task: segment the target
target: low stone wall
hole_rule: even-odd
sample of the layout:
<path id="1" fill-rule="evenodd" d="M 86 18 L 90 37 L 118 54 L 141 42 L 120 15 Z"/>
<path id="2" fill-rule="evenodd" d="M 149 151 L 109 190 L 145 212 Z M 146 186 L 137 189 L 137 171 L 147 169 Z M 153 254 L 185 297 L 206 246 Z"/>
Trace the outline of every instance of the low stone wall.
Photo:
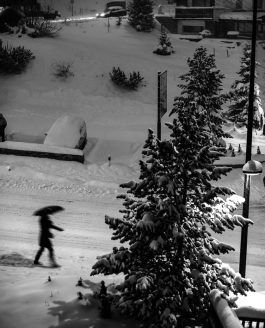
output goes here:
<path id="1" fill-rule="evenodd" d="M 0 143 L 0 154 L 8 155 L 27 156 L 54 159 L 68 161 L 76 161 L 84 164 L 84 154 L 82 150 L 76 149 L 72 149 L 64 147 L 49 146 L 42 144 L 27 143 L 21 142 L 6 141 Z"/>

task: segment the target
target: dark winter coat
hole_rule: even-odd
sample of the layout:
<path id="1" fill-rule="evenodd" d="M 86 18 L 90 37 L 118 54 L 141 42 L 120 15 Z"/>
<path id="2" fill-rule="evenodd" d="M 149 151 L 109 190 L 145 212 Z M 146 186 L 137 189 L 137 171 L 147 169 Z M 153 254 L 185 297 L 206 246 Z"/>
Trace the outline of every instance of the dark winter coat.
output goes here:
<path id="1" fill-rule="evenodd" d="M 3 114 L 0 113 L 0 129 L 3 130 L 6 128 L 7 124 L 7 122 L 3 115 Z"/>
<path id="2" fill-rule="evenodd" d="M 50 231 L 50 229 L 53 229 L 61 231 L 64 230 L 59 227 L 55 226 L 48 216 L 42 216 L 40 219 L 40 225 L 41 231 L 40 229 L 39 245 L 42 247 L 51 247 L 52 245 L 50 238 L 53 238 L 53 234 Z"/>

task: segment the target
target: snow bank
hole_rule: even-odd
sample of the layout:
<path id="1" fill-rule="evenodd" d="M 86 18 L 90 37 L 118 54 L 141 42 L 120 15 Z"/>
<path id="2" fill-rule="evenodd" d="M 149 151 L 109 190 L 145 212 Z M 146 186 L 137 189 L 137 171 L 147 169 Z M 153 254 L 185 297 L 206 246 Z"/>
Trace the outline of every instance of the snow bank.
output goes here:
<path id="1" fill-rule="evenodd" d="M 234 168 L 242 168 L 245 163 L 245 154 L 240 154 L 239 156 L 231 157 L 222 157 L 218 160 L 215 163 L 216 166 L 231 166 Z M 253 154 L 252 159 L 258 161 L 262 163 L 265 162 L 265 155 L 263 154 L 259 154 L 261 155 L 254 155 Z"/>
<path id="2" fill-rule="evenodd" d="M 240 296 L 236 302 L 238 307 L 235 311 L 238 316 L 241 317 L 265 319 L 265 292 L 249 292 L 248 291 L 247 296 L 238 295 Z"/>
<path id="3" fill-rule="evenodd" d="M 85 327 L 132 328 L 136 328 L 140 325 L 131 319 L 126 319 L 119 315 L 116 311 L 112 311 L 112 317 L 108 319 L 102 319 L 99 315 L 99 302 L 92 297 L 93 291 L 99 291 L 99 283 L 92 279 L 83 279 L 84 287 L 76 286 L 79 276 L 70 275 L 65 273 L 58 275 L 61 269 L 47 271 L 37 268 L 27 269 L 27 275 L 26 271 L 22 272 L 23 268 L 19 268 L 20 274 L 15 267 L 9 278 L 12 282 L 3 285 L 1 291 L 1 298 L 0 305 L 1 309 L 0 316 L 1 327 L 6 328 L 16 328 L 19 321 L 19 326 L 28 328 L 67 327 L 71 327 L 80 328 Z M 78 300 L 77 295 L 78 291 L 82 293 L 84 297 L 82 300 Z M 48 282 L 48 276 L 52 278 Z M 40 270 L 45 271 L 44 275 Z M 12 314 L 9 313 L 12 308 Z"/>

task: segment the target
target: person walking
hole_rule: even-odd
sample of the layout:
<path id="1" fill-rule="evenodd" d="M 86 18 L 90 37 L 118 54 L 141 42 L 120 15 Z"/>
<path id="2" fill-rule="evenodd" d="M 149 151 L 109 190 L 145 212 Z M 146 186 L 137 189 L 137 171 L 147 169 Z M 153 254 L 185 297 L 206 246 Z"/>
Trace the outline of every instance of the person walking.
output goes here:
<path id="1" fill-rule="evenodd" d="M 7 122 L 2 113 L 0 113 L 0 136 L 3 143 L 5 140 L 5 129 L 7 125 Z"/>
<path id="2" fill-rule="evenodd" d="M 42 265 L 39 261 L 40 258 L 45 248 L 47 248 L 49 252 L 49 256 L 51 263 L 52 267 L 58 267 L 60 266 L 56 263 L 54 255 L 54 251 L 52 243 L 50 239 L 53 238 L 53 234 L 50 231 L 50 229 L 54 229 L 60 231 L 64 231 L 64 229 L 54 225 L 50 218 L 47 214 L 42 214 L 39 221 L 40 225 L 39 245 L 40 247 L 35 257 L 34 262 L 35 265 Z"/>

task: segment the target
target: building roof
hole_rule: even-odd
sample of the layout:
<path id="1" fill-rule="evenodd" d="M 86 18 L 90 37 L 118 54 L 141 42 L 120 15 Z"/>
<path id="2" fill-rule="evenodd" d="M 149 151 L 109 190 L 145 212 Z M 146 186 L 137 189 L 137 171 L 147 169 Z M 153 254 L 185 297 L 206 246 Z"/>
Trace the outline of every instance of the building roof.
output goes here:
<path id="1" fill-rule="evenodd" d="M 252 21 L 253 17 L 253 15 L 252 11 L 243 11 L 241 12 L 228 12 L 222 13 L 219 17 L 219 19 L 226 20 L 247 20 Z M 257 17 L 258 19 L 265 15 L 265 11 L 263 12 L 259 12 L 257 13 Z"/>

